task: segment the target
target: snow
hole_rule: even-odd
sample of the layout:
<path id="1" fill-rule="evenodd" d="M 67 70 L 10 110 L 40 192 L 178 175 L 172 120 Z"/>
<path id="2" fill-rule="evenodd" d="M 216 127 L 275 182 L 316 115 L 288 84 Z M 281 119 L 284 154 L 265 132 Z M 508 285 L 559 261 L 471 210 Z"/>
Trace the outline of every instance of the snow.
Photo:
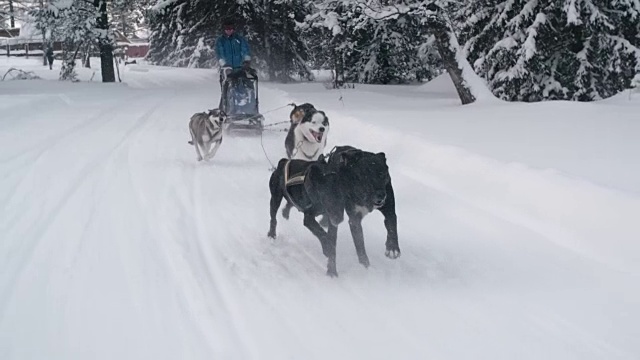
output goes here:
<path id="1" fill-rule="evenodd" d="M 177 2 L 177 0 L 158 0 L 156 4 L 151 7 L 151 10 L 155 11 L 159 11 L 163 10 L 169 6 Z"/>
<path id="2" fill-rule="evenodd" d="M 570 0 L 566 2 L 565 1 L 564 10 L 567 16 L 567 24 L 579 25 L 582 24 L 582 19 L 581 21 L 580 13 L 577 7 L 576 0 Z"/>
<path id="3" fill-rule="evenodd" d="M 331 92 L 318 83 L 261 85 L 261 107 L 269 123 L 286 120 L 290 109 L 267 112 L 291 102 L 311 102 L 326 112 L 331 122 L 327 145 L 350 144 L 387 155 L 397 200 L 401 257 L 395 261 L 385 258 L 383 217 L 375 213 L 364 219 L 365 241 L 372 265 L 368 270 L 359 266 L 346 222 L 338 233 L 338 279 L 327 278 L 319 243 L 302 224 L 302 216 L 293 210 L 291 220 L 279 219 L 277 240 L 268 239 L 268 164 L 258 138 L 226 138 L 212 163 L 196 163 L 194 149 L 188 145 L 188 119 L 193 113 L 213 107 L 219 96 L 218 74 L 211 70 L 161 68 L 142 64 L 120 67 L 124 83 L 102 84 L 92 70 L 78 68 L 81 83 L 55 82 L 59 69 L 43 68 L 38 60 L 0 58 L 0 74 L 12 66 L 34 71 L 46 80 L 0 82 L 0 302 L 0 359 L 432 359 L 638 359 L 640 328 L 640 224 L 640 170 L 637 166 L 640 94 L 627 94 L 595 103 L 548 102 L 535 104 L 488 102 L 460 106 L 447 74 L 423 86 L 364 86 Z M 263 136 L 264 149 L 273 163 L 284 155 L 284 132 L 269 131 Z"/>
<path id="4" fill-rule="evenodd" d="M 538 30 L 541 26 L 545 24 L 547 20 L 546 15 L 538 13 L 533 23 L 527 30 L 527 37 L 523 45 L 524 57 L 519 59 L 518 61 L 528 61 L 536 55 L 537 51 L 536 42 L 536 38 L 538 34 Z"/>

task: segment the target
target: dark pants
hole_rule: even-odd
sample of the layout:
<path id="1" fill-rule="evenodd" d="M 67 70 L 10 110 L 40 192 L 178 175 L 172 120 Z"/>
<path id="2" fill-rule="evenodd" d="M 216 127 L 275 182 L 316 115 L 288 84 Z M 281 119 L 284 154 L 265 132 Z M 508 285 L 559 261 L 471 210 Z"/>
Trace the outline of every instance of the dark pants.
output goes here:
<path id="1" fill-rule="evenodd" d="M 50 69 L 52 69 L 52 67 L 54 59 L 53 55 L 48 55 L 47 58 Z"/>
<path id="2" fill-rule="evenodd" d="M 221 96 L 219 104 L 219 107 L 218 107 L 221 111 L 226 112 L 226 111 L 227 110 L 222 107 L 226 105 L 226 95 L 229 84 L 229 83 L 224 81 L 224 74 L 220 73 L 220 77 L 219 81 L 220 81 L 221 92 Z"/>

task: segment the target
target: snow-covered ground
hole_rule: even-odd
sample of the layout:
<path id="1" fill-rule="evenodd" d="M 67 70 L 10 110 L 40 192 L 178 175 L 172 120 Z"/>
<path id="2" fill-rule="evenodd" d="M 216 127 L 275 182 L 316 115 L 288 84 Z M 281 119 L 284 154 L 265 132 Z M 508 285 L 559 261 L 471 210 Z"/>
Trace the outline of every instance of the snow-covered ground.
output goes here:
<path id="1" fill-rule="evenodd" d="M 339 230 L 337 279 L 328 278 L 318 240 L 302 226 L 302 216 L 294 210 L 291 221 L 279 220 L 279 238 L 268 240 L 269 164 L 258 138 L 226 138 L 212 163 L 196 163 L 194 149 L 188 145 L 187 121 L 193 113 L 214 107 L 220 95 L 216 72 L 209 70 L 175 69 L 136 65 L 121 68 L 123 83 L 101 85 L 98 71 L 92 80 L 74 84 L 48 80 L 0 81 L 0 359 L 580 359 L 640 359 L 640 171 L 637 159 L 640 152 L 640 94 L 624 94 L 609 100 L 589 104 L 558 102 L 535 104 L 483 103 L 461 107 L 446 76 L 423 86 L 361 86 L 343 91 L 327 90 L 320 84 L 261 84 L 261 106 L 263 113 L 291 102 L 312 102 L 330 117 L 329 145 L 350 144 L 387 155 L 397 199 L 401 258 L 391 261 L 384 256 L 385 233 L 381 214 L 372 214 L 363 221 L 371 268 L 360 267 L 346 223 Z M 37 60 L 0 59 L 0 77 L 12 66 L 33 70 L 46 79 L 56 79 L 57 71 L 43 68 Z M 284 132 L 268 131 L 263 140 L 267 155 L 273 162 L 284 155 Z M 266 113 L 268 123 L 287 120 L 289 108 Z M 82 79 L 89 80 L 94 71 L 80 69 Z"/>

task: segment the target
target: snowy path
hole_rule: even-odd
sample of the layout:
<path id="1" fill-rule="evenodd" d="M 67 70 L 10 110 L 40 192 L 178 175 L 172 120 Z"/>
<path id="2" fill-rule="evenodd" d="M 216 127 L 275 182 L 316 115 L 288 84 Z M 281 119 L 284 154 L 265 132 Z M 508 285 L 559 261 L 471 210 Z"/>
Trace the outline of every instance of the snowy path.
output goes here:
<path id="1" fill-rule="evenodd" d="M 206 109 L 218 95 L 215 75 L 206 71 L 174 72 L 131 75 L 131 87 L 82 84 L 60 90 L 58 83 L 46 84 L 36 90 L 17 85 L 16 105 L 6 107 L 12 116 L 0 120 L 0 307 L 0 359 L 490 359 L 639 359 L 640 311 L 639 271 L 633 256 L 593 258 L 591 251 L 580 252 L 550 235 L 546 230 L 484 207 L 467 193 L 451 193 L 437 183 L 452 176 L 406 158 L 398 137 L 387 143 L 373 132 L 350 138 L 359 123 L 331 108 L 331 143 L 352 143 L 388 153 L 397 198 L 402 257 L 394 262 L 384 257 L 384 229 L 381 215 L 373 214 L 364 221 L 366 243 L 372 266 L 367 271 L 358 264 L 347 226 L 340 228 L 338 250 L 339 279 L 328 279 L 318 241 L 302 226 L 302 216 L 293 212 L 291 221 L 279 221 L 279 239 L 268 240 L 268 165 L 257 138 L 227 138 L 211 164 L 196 163 L 194 149 L 187 145 L 187 120 L 193 112 Z M 271 84 L 263 88 L 262 109 L 272 109 L 294 100 Z M 272 161 L 283 155 L 283 133 L 267 133 L 264 142 Z M 267 122 L 285 120 L 289 110 L 269 114 Z M 633 198 L 626 206 L 636 210 Z"/>

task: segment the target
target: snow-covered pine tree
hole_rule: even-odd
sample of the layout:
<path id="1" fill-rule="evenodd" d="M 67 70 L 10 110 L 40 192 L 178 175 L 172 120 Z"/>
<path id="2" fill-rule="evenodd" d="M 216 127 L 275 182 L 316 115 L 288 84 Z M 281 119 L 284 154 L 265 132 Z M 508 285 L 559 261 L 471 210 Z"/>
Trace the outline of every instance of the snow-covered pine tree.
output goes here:
<path id="1" fill-rule="evenodd" d="M 308 18 L 314 39 L 319 38 L 314 53 L 325 52 L 328 47 L 332 50 L 330 63 L 337 69 L 338 77 L 343 76 L 345 81 L 369 83 L 399 83 L 433 77 L 437 74 L 424 60 L 433 58 L 418 56 L 418 51 L 423 42 L 424 32 L 420 16 L 408 10 L 419 1 L 413 0 L 394 1 L 382 0 L 359 1 L 355 0 L 326 0 L 315 3 L 316 12 Z M 322 29 L 319 34 L 317 29 Z"/>
<path id="2" fill-rule="evenodd" d="M 139 36 L 139 32 L 144 30 L 148 27 L 147 20 L 147 10 L 156 2 L 153 0 L 113 0 L 109 2 L 109 12 L 111 15 L 111 25 L 114 30 L 117 30 L 129 38 Z"/>
<path id="3" fill-rule="evenodd" d="M 297 27 L 308 12 L 306 2 L 302 0 L 254 0 L 248 1 L 222 0 L 213 2 L 198 0 L 177 0 L 173 1 L 160 1 L 153 8 L 150 24 L 151 31 L 149 60 L 157 64 L 172 66 L 199 67 L 216 67 L 215 44 L 216 39 L 221 33 L 221 22 L 228 17 L 234 18 L 239 25 L 238 31 L 246 37 L 250 45 L 255 64 L 267 70 L 273 79 L 287 80 L 293 75 L 307 76 L 309 72 L 306 63 L 306 47 L 301 39 Z"/>
<path id="4" fill-rule="evenodd" d="M 462 37 L 466 42 L 465 49 L 477 72 L 487 80 L 495 94 L 505 99 L 523 101 L 538 101 L 546 99 L 566 99 L 586 101 L 609 97 L 628 87 L 640 63 L 639 37 L 640 3 L 636 0 L 529 0 L 525 1 L 507 0 L 477 0 L 468 3 L 462 12 Z"/>
<path id="5" fill-rule="evenodd" d="M 67 76 L 74 77 L 75 60 L 81 48 L 88 45 L 99 46 L 101 55 L 102 76 L 103 82 L 115 82 L 115 75 L 112 50 L 113 38 L 109 27 L 108 16 L 106 9 L 106 0 L 55 0 L 31 11 L 31 15 L 35 22 L 37 27 L 48 34 L 48 39 L 52 41 L 57 40 L 64 42 L 64 55 L 63 68 L 61 72 L 61 79 L 65 80 Z"/>
<path id="6" fill-rule="evenodd" d="M 153 63 L 164 66 L 172 66 L 175 61 L 174 51 L 178 45 L 178 37 L 183 29 L 183 22 L 188 4 L 188 0 L 179 0 L 168 2 L 159 2 L 149 10 L 149 22 L 150 34 L 149 38 L 150 46 L 149 51 L 146 58 Z"/>
<path id="7" fill-rule="evenodd" d="M 308 49 L 301 35 L 301 28 L 305 18 L 311 11 L 307 0 L 254 0 L 246 3 L 247 9 L 247 19 L 246 34 L 255 58 L 262 63 L 260 67 L 267 70 L 270 79 L 288 82 L 294 74 L 304 78 L 311 77 L 311 72 L 307 64 L 308 58 Z"/>
<path id="8" fill-rule="evenodd" d="M 147 57 L 152 63 L 167 66 L 190 67 L 209 68 L 217 66 L 217 60 L 215 54 L 215 40 L 220 34 L 221 22 L 228 17 L 234 17 L 241 25 L 245 23 L 245 15 L 246 7 L 238 1 L 232 0 L 203 1 L 198 0 L 158 0 L 157 4 L 150 10 L 150 51 Z"/>
<path id="9" fill-rule="evenodd" d="M 14 28 L 16 25 L 16 8 L 18 4 L 16 0 L 0 0 L 0 29 L 4 29 L 5 27 Z"/>
<path id="10" fill-rule="evenodd" d="M 345 55 L 352 47 L 349 41 L 349 35 L 348 31 L 350 18 L 351 6 L 351 1 L 347 0 L 336 0 L 332 1 L 322 0 L 316 0 L 313 5 L 312 12 L 305 20 L 303 28 L 303 34 L 305 41 L 309 47 L 311 63 L 314 68 L 319 69 L 329 69 L 333 71 L 333 85 L 335 89 L 344 85 L 345 79 Z"/>

